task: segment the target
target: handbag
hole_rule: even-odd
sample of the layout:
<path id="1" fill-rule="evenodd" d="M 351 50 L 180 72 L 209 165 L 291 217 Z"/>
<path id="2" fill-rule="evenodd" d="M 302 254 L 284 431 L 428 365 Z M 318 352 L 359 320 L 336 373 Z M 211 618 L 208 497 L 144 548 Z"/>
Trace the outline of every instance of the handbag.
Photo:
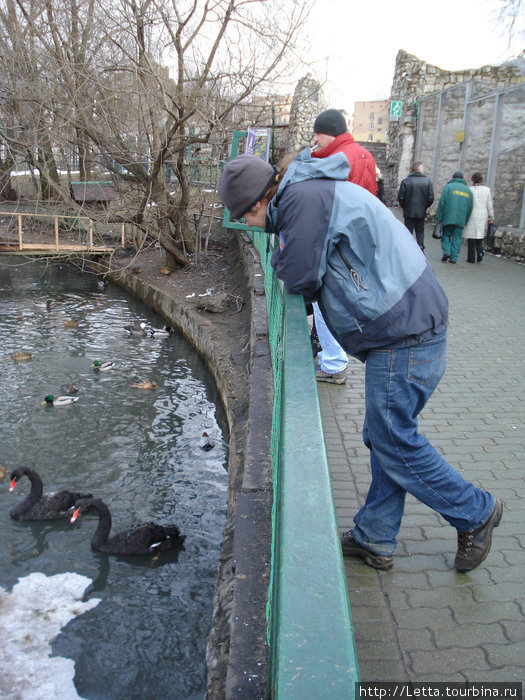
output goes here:
<path id="1" fill-rule="evenodd" d="M 487 228 L 487 232 L 486 241 L 487 248 L 494 249 L 495 236 L 498 226 L 494 223 L 489 223 Z"/>
<path id="2" fill-rule="evenodd" d="M 433 231 L 432 236 L 435 239 L 441 239 L 442 237 L 442 226 L 441 222 L 436 222 L 436 224 Z"/>

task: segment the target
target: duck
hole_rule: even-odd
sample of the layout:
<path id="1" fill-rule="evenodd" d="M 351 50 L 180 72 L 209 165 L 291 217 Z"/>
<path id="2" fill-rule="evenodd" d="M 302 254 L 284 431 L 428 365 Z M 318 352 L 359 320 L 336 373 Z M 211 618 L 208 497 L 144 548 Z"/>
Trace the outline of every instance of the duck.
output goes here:
<path id="1" fill-rule="evenodd" d="M 34 303 L 35 307 L 43 309 L 50 310 L 52 306 L 52 302 L 49 298 L 44 302 L 36 302 Z"/>
<path id="2" fill-rule="evenodd" d="M 148 389 L 157 389 L 157 384 L 153 381 L 139 380 L 132 385 L 133 388 Z"/>
<path id="3" fill-rule="evenodd" d="M 77 327 L 78 325 L 78 320 L 72 319 L 68 319 L 64 320 L 64 327 L 67 328 Z"/>
<path id="4" fill-rule="evenodd" d="M 212 449 L 215 445 L 215 441 L 209 436 L 207 432 L 203 431 L 202 437 L 199 442 L 199 446 L 206 451 L 208 451 Z"/>
<path id="5" fill-rule="evenodd" d="M 92 363 L 92 366 L 95 372 L 104 372 L 109 370 L 113 368 L 115 364 L 116 363 L 109 361 L 101 362 L 97 360 Z"/>
<path id="6" fill-rule="evenodd" d="M 41 405 L 46 405 L 55 406 L 59 407 L 69 405 L 77 401 L 78 401 L 78 397 L 67 395 L 61 395 L 57 396 L 51 395 L 46 395 Z"/>
<path id="7" fill-rule="evenodd" d="M 77 386 L 74 382 L 73 384 L 64 384 L 61 386 L 61 390 L 62 394 L 69 395 L 75 394 L 79 391 Z"/>
<path id="8" fill-rule="evenodd" d="M 34 470 L 27 467 L 21 467 L 12 471 L 10 475 L 10 487 L 8 491 L 12 492 L 21 478 L 26 475 L 31 483 L 31 489 L 28 495 L 11 509 L 10 515 L 13 520 L 51 520 L 71 517 L 71 509 L 77 501 L 83 498 L 92 498 L 91 494 L 76 493 L 65 490 L 43 494 L 43 483 L 39 474 Z"/>
<path id="9" fill-rule="evenodd" d="M 140 324 L 134 323 L 136 324 L 129 324 L 123 327 L 128 333 L 129 335 L 142 336 L 147 336 L 147 332 L 148 334 L 146 323 L 142 322 Z"/>
<path id="10" fill-rule="evenodd" d="M 8 469 L 4 464 L 0 463 L 0 480 L 5 478 L 6 477 L 8 473 Z"/>
<path id="11" fill-rule="evenodd" d="M 167 325 L 163 328 L 155 328 L 151 327 L 149 330 L 150 337 L 167 337 L 174 333 L 174 329 L 169 325 Z"/>
<path id="12" fill-rule="evenodd" d="M 24 361 L 28 361 L 32 359 L 32 353 L 23 351 L 16 351 L 13 356 L 13 359 L 17 362 Z"/>
<path id="13" fill-rule="evenodd" d="M 80 516 L 89 511 L 94 510 L 98 513 L 99 519 L 98 527 L 91 540 L 91 550 L 112 554 L 128 556 L 155 554 L 158 552 L 172 549 L 181 546 L 185 539 L 176 525 L 161 525 L 151 522 L 129 526 L 110 536 L 112 521 L 110 510 L 106 504 L 99 498 L 88 497 L 79 499 L 75 504 L 74 511 L 70 519 L 71 524 L 75 522 Z"/>

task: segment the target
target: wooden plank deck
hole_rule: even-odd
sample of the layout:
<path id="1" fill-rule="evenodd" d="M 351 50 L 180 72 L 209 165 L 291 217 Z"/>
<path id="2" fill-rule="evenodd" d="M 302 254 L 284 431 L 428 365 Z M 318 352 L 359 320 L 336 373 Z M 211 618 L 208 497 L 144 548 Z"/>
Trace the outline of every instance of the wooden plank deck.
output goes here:
<path id="1" fill-rule="evenodd" d="M 52 254 L 61 255 L 67 255 L 75 253 L 84 253 L 90 255 L 100 255 L 109 254 L 115 251 L 115 247 L 95 246 L 89 248 L 85 245 L 77 244 L 59 244 L 58 248 L 56 244 L 36 243 L 24 243 L 21 248 L 18 243 L 0 243 L 0 254 L 18 255 L 47 255 Z"/>
<path id="2" fill-rule="evenodd" d="M 71 255 L 75 254 L 102 255 L 110 254 L 116 250 L 116 246 L 94 245 L 93 241 L 94 229 L 93 220 L 85 216 L 54 214 L 44 214 L 24 212 L 12 212 L 0 211 L 0 217 L 10 217 L 15 220 L 16 239 L 13 235 L 14 231 L 9 229 L 0 236 L 0 254 L 19 255 Z M 24 225 L 36 219 L 49 224 L 47 231 L 24 230 Z M 62 234 L 60 228 L 63 223 L 72 222 L 65 237 L 70 241 L 75 240 L 70 234 L 75 233 L 79 241 L 65 243 L 60 240 Z M 124 246 L 125 234 L 125 224 L 121 222 L 121 245 Z M 45 240 L 35 240 L 41 237 Z"/>

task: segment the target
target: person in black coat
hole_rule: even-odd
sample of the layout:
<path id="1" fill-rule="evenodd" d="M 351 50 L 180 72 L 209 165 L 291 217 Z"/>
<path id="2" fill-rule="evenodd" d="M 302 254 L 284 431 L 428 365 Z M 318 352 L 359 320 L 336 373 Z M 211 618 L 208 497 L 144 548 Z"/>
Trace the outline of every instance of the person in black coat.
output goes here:
<path id="1" fill-rule="evenodd" d="M 398 201 L 403 211 L 405 225 L 412 235 L 415 230 L 416 240 L 422 251 L 424 251 L 424 226 L 426 211 L 430 207 L 434 200 L 434 195 L 432 182 L 424 173 L 424 166 L 422 162 L 415 162 L 412 167 L 412 172 L 401 183 L 398 194 Z"/>

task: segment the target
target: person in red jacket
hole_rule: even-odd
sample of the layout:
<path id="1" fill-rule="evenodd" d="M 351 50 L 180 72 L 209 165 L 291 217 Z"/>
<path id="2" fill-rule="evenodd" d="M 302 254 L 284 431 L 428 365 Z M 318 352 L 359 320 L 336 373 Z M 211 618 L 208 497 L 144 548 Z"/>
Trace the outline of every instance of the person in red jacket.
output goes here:
<path id="1" fill-rule="evenodd" d="M 314 121 L 314 141 L 318 150 L 312 151 L 311 156 L 315 158 L 325 158 L 340 152 L 344 153 L 350 165 L 349 181 L 361 186 L 377 197 L 377 170 L 374 158 L 370 152 L 356 142 L 348 131 L 346 121 L 342 113 L 335 109 L 328 109 L 320 114 Z M 316 381 L 340 384 L 346 383 L 346 370 L 348 359 L 345 351 L 332 335 L 327 327 L 317 303 L 313 302 L 314 321 L 311 333 L 311 340 L 313 347 L 317 342 L 321 348 L 317 353 Z"/>
<path id="2" fill-rule="evenodd" d="M 314 123 L 314 141 L 317 146 L 318 150 L 312 152 L 312 157 L 319 158 L 324 158 L 339 152 L 343 152 L 349 161 L 350 169 L 349 181 L 361 186 L 370 191 L 373 195 L 377 195 L 376 165 L 372 154 L 365 148 L 358 144 L 347 130 L 346 120 L 341 112 L 335 109 L 329 109 L 319 114 Z"/>

